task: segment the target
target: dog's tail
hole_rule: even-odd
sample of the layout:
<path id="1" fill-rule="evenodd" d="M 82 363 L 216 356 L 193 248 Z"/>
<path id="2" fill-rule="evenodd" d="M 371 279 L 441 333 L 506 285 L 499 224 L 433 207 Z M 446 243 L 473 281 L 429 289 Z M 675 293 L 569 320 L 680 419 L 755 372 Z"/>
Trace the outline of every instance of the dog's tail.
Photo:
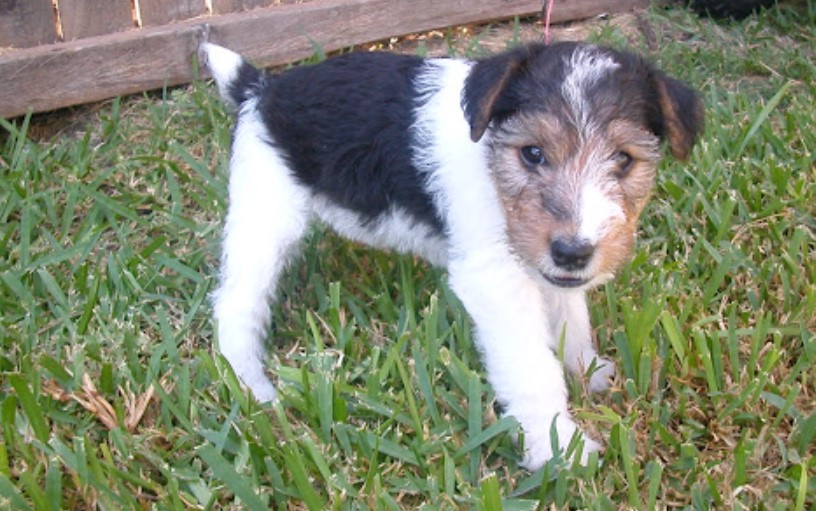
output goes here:
<path id="1" fill-rule="evenodd" d="M 256 97 L 265 80 L 265 74 L 250 64 L 240 55 L 226 48 L 210 43 L 203 43 L 200 48 L 200 54 L 202 58 L 202 62 L 206 64 L 216 82 L 222 97 L 232 106 L 237 108 L 249 99 Z"/>

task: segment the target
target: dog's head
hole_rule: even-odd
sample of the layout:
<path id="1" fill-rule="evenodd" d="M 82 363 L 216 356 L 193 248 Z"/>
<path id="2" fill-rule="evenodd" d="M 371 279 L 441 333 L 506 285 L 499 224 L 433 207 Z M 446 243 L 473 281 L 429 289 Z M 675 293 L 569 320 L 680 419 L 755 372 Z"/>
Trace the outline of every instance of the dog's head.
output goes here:
<path id="1" fill-rule="evenodd" d="M 686 159 L 703 125 L 703 110 L 699 98 L 688 86 L 662 73 L 636 55 L 582 43 L 525 46 L 475 63 L 463 91 L 463 106 L 474 143 L 483 138 L 507 221 L 508 238 L 517 255 L 557 287 L 584 287 L 605 281 L 629 258 L 634 242 L 637 220 L 654 186 L 656 169 L 661 156 L 660 145 L 665 140 L 675 158 Z"/>

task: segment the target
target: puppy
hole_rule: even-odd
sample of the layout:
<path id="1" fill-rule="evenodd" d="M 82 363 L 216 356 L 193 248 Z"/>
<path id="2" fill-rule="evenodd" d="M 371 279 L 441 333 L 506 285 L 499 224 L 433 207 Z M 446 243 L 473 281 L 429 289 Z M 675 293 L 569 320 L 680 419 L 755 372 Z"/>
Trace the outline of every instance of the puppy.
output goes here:
<path id="1" fill-rule="evenodd" d="M 563 366 L 579 376 L 592 366 L 588 385 L 594 392 L 606 389 L 615 371 L 613 363 L 596 355 L 584 292 L 612 277 L 631 255 L 638 217 L 651 193 L 664 139 L 675 158 L 686 159 L 702 127 L 701 101 L 688 86 L 662 73 L 636 55 L 584 43 L 529 44 L 483 60 L 433 59 L 373 52 L 352 53 L 274 75 L 256 69 L 234 52 L 206 42 L 201 49 L 222 96 L 237 113 L 230 163 L 229 204 L 224 233 L 220 284 L 213 297 L 220 351 L 259 401 L 274 400 L 277 392 L 264 371 L 264 347 L 277 280 L 313 219 L 321 220 L 343 236 L 371 246 L 411 253 L 447 269 L 449 282 L 475 324 L 477 344 L 500 407 L 519 421 L 524 433 L 523 465 L 536 470 L 567 445 L 576 432 L 584 438 L 583 460 L 600 445 L 580 432 L 569 412 L 562 363 L 555 357 L 563 338 Z"/>

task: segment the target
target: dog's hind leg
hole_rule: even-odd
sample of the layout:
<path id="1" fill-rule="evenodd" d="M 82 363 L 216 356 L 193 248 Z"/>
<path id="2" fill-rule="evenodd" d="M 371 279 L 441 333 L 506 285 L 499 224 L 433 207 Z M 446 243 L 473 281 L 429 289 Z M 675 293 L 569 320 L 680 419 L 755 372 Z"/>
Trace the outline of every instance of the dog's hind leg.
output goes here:
<path id="1" fill-rule="evenodd" d="M 253 105 L 245 105 L 237 124 L 230 164 L 229 206 L 224 233 L 220 283 L 214 295 L 214 311 L 218 326 L 218 341 L 220 351 L 243 382 L 248 386 L 259 401 L 270 401 L 276 398 L 276 390 L 264 372 L 264 345 L 270 320 L 269 306 L 281 273 L 308 225 L 307 193 L 293 178 L 284 160 L 268 141 L 268 136 Z"/>

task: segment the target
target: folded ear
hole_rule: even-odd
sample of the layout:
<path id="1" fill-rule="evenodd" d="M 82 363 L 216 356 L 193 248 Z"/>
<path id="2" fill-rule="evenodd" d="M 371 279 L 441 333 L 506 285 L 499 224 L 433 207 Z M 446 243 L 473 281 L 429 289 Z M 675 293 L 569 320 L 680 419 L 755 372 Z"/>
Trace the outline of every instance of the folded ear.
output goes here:
<path id="1" fill-rule="evenodd" d="M 654 85 L 658 101 L 659 113 L 653 121 L 653 129 L 658 136 L 667 140 L 673 157 L 686 161 L 691 150 L 702 131 L 704 122 L 704 109 L 701 101 L 696 93 L 692 89 L 682 82 L 657 71 L 653 75 Z"/>
<path id="2" fill-rule="evenodd" d="M 531 56 L 540 52 L 543 46 L 535 45 L 528 45 L 476 62 L 466 80 L 462 98 L 462 103 L 466 118 L 470 125 L 470 136 L 472 141 L 476 142 L 480 140 L 492 120 L 498 117 L 510 115 L 516 107 L 512 106 L 512 102 L 505 92 L 515 76 L 523 70 Z"/>

